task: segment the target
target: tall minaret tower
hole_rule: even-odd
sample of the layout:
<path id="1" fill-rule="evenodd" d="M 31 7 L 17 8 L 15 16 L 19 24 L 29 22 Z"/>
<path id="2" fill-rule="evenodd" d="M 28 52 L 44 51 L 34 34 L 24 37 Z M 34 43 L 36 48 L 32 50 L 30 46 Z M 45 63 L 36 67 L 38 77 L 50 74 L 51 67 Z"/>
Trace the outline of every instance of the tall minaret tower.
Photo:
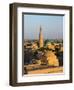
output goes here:
<path id="1" fill-rule="evenodd" d="M 43 47 L 43 38 L 42 29 L 40 25 L 40 29 L 39 38 L 39 47 Z"/>

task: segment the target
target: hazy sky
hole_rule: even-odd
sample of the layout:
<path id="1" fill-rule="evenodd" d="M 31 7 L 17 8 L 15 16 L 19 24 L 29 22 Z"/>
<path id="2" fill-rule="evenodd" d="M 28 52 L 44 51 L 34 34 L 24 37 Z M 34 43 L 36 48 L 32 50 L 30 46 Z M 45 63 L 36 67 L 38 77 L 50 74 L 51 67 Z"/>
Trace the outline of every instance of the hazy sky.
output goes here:
<path id="1" fill-rule="evenodd" d="M 24 14 L 24 39 L 38 39 L 39 37 L 40 25 L 42 27 L 42 31 L 44 39 L 62 39 L 63 37 L 63 16 L 51 15 L 36 15 L 32 14 L 34 15 L 30 14 L 32 15 L 28 14 Z"/>

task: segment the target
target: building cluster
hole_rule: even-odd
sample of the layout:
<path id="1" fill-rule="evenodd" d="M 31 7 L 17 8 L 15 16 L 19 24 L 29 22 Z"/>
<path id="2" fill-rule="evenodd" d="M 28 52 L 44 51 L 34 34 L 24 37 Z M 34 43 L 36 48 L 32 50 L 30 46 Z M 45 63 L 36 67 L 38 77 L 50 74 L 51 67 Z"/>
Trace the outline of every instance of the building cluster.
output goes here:
<path id="1" fill-rule="evenodd" d="M 32 58 L 30 54 L 30 56 L 32 60 L 29 60 L 32 62 L 30 63 L 37 64 L 41 65 L 46 64 L 50 66 L 59 66 L 60 65 L 60 61 L 64 61 L 62 60 L 59 61 L 59 59 L 62 59 L 59 57 L 63 57 L 63 43 L 59 42 L 60 43 L 54 42 L 53 43 L 48 41 L 45 45 L 42 32 L 42 30 L 40 26 L 39 40 L 27 41 L 25 41 L 24 46 L 25 49 L 24 50 L 25 52 L 29 50 L 31 51 L 29 52 L 35 53 L 34 58 L 32 54 Z M 25 58 L 26 60 L 26 57 Z"/>

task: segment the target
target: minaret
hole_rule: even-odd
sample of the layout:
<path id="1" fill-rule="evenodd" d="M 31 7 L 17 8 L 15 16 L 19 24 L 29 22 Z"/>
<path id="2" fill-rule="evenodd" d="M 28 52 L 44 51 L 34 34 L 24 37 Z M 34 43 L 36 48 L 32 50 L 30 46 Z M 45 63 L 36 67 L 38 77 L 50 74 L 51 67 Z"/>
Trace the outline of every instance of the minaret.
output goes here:
<path id="1" fill-rule="evenodd" d="M 43 47 L 43 39 L 42 28 L 40 27 L 39 39 L 39 46 L 40 48 Z"/>

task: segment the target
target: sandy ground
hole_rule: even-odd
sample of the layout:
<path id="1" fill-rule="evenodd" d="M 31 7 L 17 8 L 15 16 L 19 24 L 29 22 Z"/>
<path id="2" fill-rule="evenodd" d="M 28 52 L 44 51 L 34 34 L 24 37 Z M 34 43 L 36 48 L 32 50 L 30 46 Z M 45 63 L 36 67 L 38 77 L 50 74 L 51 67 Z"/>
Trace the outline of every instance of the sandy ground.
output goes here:
<path id="1" fill-rule="evenodd" d="M 35 70 L 28 71 L 28 74 L 41 74 L 54 73 L 58 73 L 63 72 L 63 67 L 51 67 L 53 68 L 48 68 Z"/>

